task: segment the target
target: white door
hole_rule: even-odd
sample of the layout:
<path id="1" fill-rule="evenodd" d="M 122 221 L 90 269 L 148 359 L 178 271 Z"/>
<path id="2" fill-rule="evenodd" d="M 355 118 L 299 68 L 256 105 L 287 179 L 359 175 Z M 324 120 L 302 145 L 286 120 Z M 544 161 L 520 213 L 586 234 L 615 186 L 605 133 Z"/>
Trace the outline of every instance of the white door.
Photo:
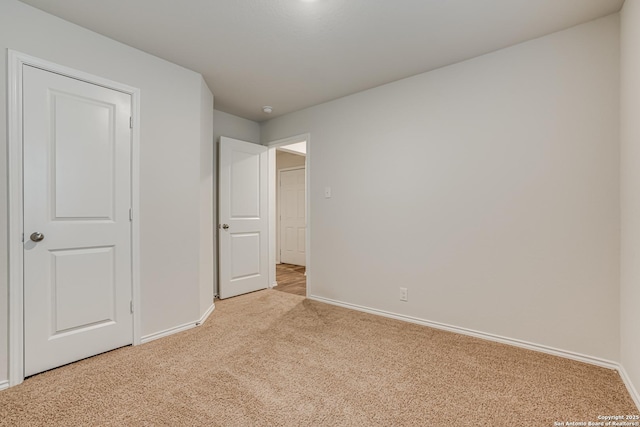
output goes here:
<path id="1" fill-rule="evenodd" d="M 306 262 L 305 250 L 306 230 L 305 195 L 305 168 L 286 170 L 280 171 L 279 187 L 280 225 L 280 261 L 283 263 L 305 266 Z"/>
<path id="2" fill-rule="evenodd" d="M 220 298 L 226 298 L 266 288 L 268 287 L 268 192 L 267 147 L 225 137 L 220 138 L 219 169 L 219 289 Z"/>
<path id="3" fill-rule="evenodd" d="M 130 307 L 132 287 L 131 230 L 129 211 L 131 204 L 131 132 L 130 127 L 131 99 L 130 95 L 25 65 L 23 71 L 24 168 L 24 363 L 26 376 L 132 343 L 133 327 Z"/>

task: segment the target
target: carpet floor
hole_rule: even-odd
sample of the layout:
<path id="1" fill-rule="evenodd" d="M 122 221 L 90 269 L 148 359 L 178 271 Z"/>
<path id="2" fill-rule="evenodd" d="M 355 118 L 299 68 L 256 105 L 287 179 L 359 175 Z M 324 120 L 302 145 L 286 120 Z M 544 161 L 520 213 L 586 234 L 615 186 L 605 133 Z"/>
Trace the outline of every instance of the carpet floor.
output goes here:
<path id="1" fill-rule="evenodd" d="M 267 290 L 217 302 L 215 311 L 202 326 L 139 346 L 122 348 L 31 377 L 19 386 L 0 392 L 0 424 L 15 426 L 100 426 L 105 425 L 240 426 L 554 426 L 554 422 L 596 421 L 599 415 L 634 414 L 638 412 L 617 373 L 610 370 L 531 351 L 327 305 L 287 293 Z"/>

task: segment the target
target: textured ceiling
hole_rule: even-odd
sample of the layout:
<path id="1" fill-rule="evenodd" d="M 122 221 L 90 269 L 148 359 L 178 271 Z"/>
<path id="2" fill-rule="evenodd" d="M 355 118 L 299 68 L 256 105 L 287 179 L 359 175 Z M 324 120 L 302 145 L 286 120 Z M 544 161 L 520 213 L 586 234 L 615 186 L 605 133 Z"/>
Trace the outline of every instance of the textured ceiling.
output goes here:
<path id="1" fill-rule="evenodd" d="M 296 0 L 23 0 L 23 2 L 124 43 L 201 73 L 214 94 L 216 109 L 257 121 L 263 120 L 473 57 L 619 11 L 624 0 L 317 0 L 313 2 Z M 273 105 L 274 111 L 270 116 L 262 112 L 262 105 Z"/>

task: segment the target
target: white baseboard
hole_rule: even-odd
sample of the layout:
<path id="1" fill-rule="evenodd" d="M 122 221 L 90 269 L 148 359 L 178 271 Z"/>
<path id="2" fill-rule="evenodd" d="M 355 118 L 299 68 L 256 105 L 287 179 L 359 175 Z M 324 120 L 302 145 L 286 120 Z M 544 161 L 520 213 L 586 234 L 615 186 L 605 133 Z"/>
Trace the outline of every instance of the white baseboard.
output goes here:
<path id="1" fill-rule="evenodd" d="M 270 286 L 270 288 L 274 288 L 274 287 L 278 286 L 278 285 L 277 281 L 274 281 Z"/>
<path id="2" fill-rule="evenodd" d="M 7 380 L 3 381 L 0 381 L 0 391 L 4 390 L 8 388 L 9 388 L 9 381 Z"/>
<path id="3" fill-rule="evenodd" d="M 185 324 L 166 329 L 158 332 L 143 336 L 141 340 L 141 344 L 143 344 L 168 336 L 191 329 L 202 324 L 209 316 L 215 309 L 215 306 L 212 302 L 212 304 L 198 321 L 186 323 Z"/>
<path id="4" fill-rule="evenodd" d="M 141 344 L 143 344 L 165 337 L 181 332 L 188 330 L 192 328 L 196 327 L 196 322 L 191 322 L 185 324 L 166 329 L 158 332 L 143 336 L 141 339 Z"/>
<path id="5" fill-rule="evenodd" d="M 215 309 L 215 305 L 213 302 L 211 305 L 205 312 L 201 317 L 197 323 L 196 321 L 196 326 L 199 326 L 205 322 L 209 316 L 214 310 Z"/>
<path id="6" fill-rule="evenodd" d="M 321 297 L 311 295 L 307 297 L 313 300 L 360 311 L 417 324 L 469 336 L 536 351 L 574 360 L 606 368 L 620 371 L 621 367 L 619 363 L 591 356 L 516 339 L 504 337 L 497 335 L 455 326 L 385 311 L 343 302 Z"/>
<path id="7" fill-rule="evenodd" d="M 626 387 L 634 402 L 640 412 L 640 395 L 631 380 L 623 366 L 619 363 L 570 351 L 560 349 L 516 339 L 504 337 L 497 335 L 427 320 L 348 303 L 338 301 L 322 297 L 310 295 L 308 298 L 314 300 L 346 308 L 403 321 L 469 336 L 527 349 L 582 362 L 617 371 Z"/>
<path id="8" fill-rule="evenodd" d="M 624 367 L 625 366 L 619 365 L 618 371 L 628 391 L 635 403 L 640 412 L 640 394 L 633 384 Z"/>

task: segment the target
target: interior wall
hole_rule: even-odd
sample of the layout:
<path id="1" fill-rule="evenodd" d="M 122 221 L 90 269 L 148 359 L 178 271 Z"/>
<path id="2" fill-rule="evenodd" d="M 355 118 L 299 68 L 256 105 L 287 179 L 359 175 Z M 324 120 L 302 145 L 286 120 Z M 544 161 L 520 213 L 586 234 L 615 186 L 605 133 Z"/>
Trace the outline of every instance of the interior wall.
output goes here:
<path id="1" fill-rule="evenodd" d="M 640 234 L 640 108 L 640 2 L 627 0 L 621 12 L 621 136 L 621 237 L 621 355 L 622 363 L 636 389 L 636 400 L 640 397 L 640 326 Z"/>
<path id="2" fill-rule="evenodd" d="M 256 122 L 214 109 L 213 114 L 213 125 L 214 141 L 218 144 L 220 136 L 228 137 L 254 143 L 260 144 L 260 125 Z"/>
<path id="3" fill-rule="evenodd" d="M 206 95 L 199 74 L 109 39 L 14 0 L 0 0 L 0 81 L 6 82 L 6 48 L 15 50 L 141 89 L 141 116 L 140 213 L 141 235 L 141 269 L 142 335 L 148 335 L 199 319 L 200 201 L 200 156 L 202 132 L 208 132 L 201 124 L 202 95 Z M 0 196 L 6 208 L 0 210 L 0 295 L 7 296 L 7 236 L 6 83 L 0 84 Z M 3 297 L 0 301 L 0 381 L 7 378 L 7 299 Z"/>
<path id="4" fill-rule="evenodd" d="M 276 150 L 276 166 L 277 170 L 287 168 L 291 168 L 305 165 L 306 160 L 305 156 L 290 153 Z"/>
<path id="5" fill-rule="evenodd" d="M 276 150 L 276 171 L 283 169 L 297 167 L 304 167 L 306 163 L 306 157 L 304 156 Z M 280 221 L 276 219 L 276 230 L 275 234 L 276 246 L 276 263 L 280 263 L 280 256 L 279 252 L 280 244 Z M 279 182 L 276 182 L 275 189 L 275 195 L 276 213 L 280 213 L 280 189 Z M 275 179 L 278 180 L 279 174 L 276 172 Z M 278 218 L 277 214 L 275 218 Z"/>
<path id="6" fill-rule="evenodd" d="M 260 125 L 256 122 L 213 109 L 213 139 L 215 146 L 213 152 L 213 161 L 215 173 L 213 175 L 213 187 L 217 196 L 218 164 L 217 158 L 218 152 L 218 147 L 220 136 L 228 137 L 258 144 L 260 143 Z M 213 210 L 214 218 L 213 222 L 214 228 L 214 294 L 218 295 L 217 254 L 217 220 L 218 216 L 217 209 L 217 197 L 214 197 L 214 203 Z"/>
<path id="7" fill-rule="evenodd" d="M 205 81 L 201 77 L 201 108 L 200 173 L 200 258 L 199 262 L 200 272 L 200 318 L 204 315 L 211 306 L 214 299 L 214 255 L 214 217 L 213 213 L 214 183 L 214 164 L 213 113 L 214 99 Z"/>
<path id="8" fill-rule="evenodd" d="M 619 20 L 616 14 L 489 54 L 280 117 L 262 123 L 262 143 L 304 133 L 311 133 L 311 240 L 313 296 L 461 327 L 614 361 L 619 361 L 619 205 Z M 399 287 L 408 287 L 408 302 L 399 301 Z M 332 198 L 323 195 L 326 186 L 332 187 Z"/>

